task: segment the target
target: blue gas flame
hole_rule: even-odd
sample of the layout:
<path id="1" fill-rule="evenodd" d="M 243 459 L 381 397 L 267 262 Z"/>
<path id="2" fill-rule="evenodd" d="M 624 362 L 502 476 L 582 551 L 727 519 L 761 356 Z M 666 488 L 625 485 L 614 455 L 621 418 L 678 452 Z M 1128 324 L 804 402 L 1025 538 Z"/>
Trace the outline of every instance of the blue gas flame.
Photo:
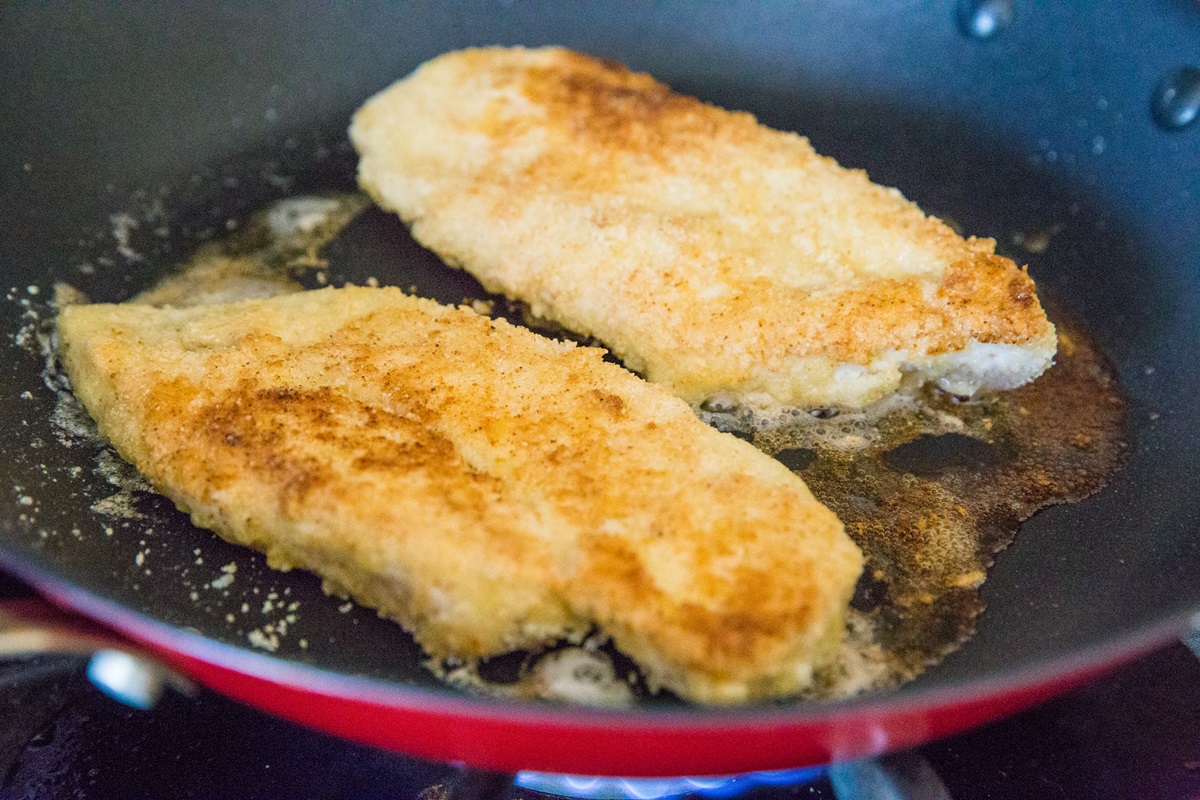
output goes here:
<path id="1" fill-rule="evenodd" d="M 822 767 L 801 768 L 758 772 L 729 776 L 702 777 L 640 778 L 621 778 L 578 776 L 530 772 L 520 772 L 514 780 L 515 786 L 547 794 L 586 800 L 661 800 L 688 795 L 716 798 L 730 798 L 763 786 L 798 786 L 810 783 L 824 776 L 826 769 Z"/>

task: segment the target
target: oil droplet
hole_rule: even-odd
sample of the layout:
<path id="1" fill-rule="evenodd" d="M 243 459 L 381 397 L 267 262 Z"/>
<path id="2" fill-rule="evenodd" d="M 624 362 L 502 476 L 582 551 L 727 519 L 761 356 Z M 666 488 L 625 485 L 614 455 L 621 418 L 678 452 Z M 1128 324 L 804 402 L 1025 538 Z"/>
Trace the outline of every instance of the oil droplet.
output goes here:
<path id="1" fill-rule="evenodd" d="M 736 409 L 736 405 L 732 398 L 725 395 L 716 395 L 703 401 L 700 406 L 704 411 L 715 413 L 731 413 Z"/>
<path id="2" fill-rule="evenodd" d="M 1012 23 L 1014 16 L 1014 5 L 1012 0 L 960 0 L 957 7 L 958 24 L 963 33 L 972 38 L 985 39 L 993 37 Z"/>
<path id="3" fill-rule="evenodd" d="M 1155 88 L 1151 104 L 1151 112 L 1156 123 L 1165 130 L 1172 131 L 1180 130 L 1192 124 L 1200 114 L 1200 69 L 1189 66 L 1185 66 L 1166 76 Z"/>

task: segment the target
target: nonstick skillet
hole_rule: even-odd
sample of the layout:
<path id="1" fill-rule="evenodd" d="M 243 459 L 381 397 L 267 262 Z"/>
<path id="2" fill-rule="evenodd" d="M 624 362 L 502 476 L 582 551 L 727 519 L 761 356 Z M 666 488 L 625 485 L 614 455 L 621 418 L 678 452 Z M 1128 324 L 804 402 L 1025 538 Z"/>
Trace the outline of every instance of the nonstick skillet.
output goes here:
<path id="1" fill-rule="evenodd" d="M 590 5 L 526 3 L 470 4 L 41 7 L 9 6 L 0 12 L 0 268 L 6 356 L 0 368 L 0 560 L 51 599 L 123 632 L 202 682 L 270 711 L 362 741 L 486 767 L 598 774 L 714 774 L 821 762 L 905 746 L 1015 710 L 1177 635 L 1200 608 L 1200 511 L 1194 465 L 1200 439 L 1200 124 L 1191 124 L 1200 103 L 1200 7 L 1193 3 L 1047 4 L 994 2 Z M 558 43 L 625 62 L 692 94 L 809 136 L 818 150 L 901 190 L 925 209 L 1010 248 L 1019 233 L 1052 232 L 1044 246 L 1017 250 L 1050 302 L 1078 319 L 1113 362 L 1130 409 L 1128 462 L 1101 494 L 1081 503 L 1049 509 L 1027 523 L 984 584 L 985 613 L 974 638 L 941 664 L 900 689 L 847 701 L 711 710 L 651 701 L 627 712 L 483 699 L 441 686 L 421 665 L 421 652 L 397 626 L 322 594 L 311 575 L 269 571 L 260 557 L 195 529 L 162 498 L 132 488 L 134 519 L 103 513 L 130 476 L 96 471 L 97 447 L 59 435 L 53 394 L 29 342 L 49 324 L 48 295 L 56 281 L 67 281 L 97 300 L 120 300 L 153 283 L 192 251 L 280 197 L 352 189 L 354 162 L 343 129 L 360 101 L 433 55 L 465 45 Z M 367 211 L 327 251 L 331 279 L 385 278 L 450 303 L 480 292 L 465 274 L 446 270 L 387 215 Z"/>

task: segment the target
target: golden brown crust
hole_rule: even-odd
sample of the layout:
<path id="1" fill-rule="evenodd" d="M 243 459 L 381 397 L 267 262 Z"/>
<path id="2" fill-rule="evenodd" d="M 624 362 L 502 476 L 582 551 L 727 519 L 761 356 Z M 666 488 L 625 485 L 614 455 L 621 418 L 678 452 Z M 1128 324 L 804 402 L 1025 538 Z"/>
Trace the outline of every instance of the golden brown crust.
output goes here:
<path id="1" fill-rule="evenodd" d="M 264 550 L 274 565 L 305 567 L 401 622 L 437 657 L 481 658 L 599 624 L 659 682 L 697 701 L 726 702 L 798 691 L 840 633 L 841 615 L 860 568 L 860 555 L 837 521 L 788 470 L 749 445 L 702 425 L 682 402 L 601 359 L 602 351 L 558 343 L 504 323 L 385 289 L 349 288 L 188 310 L 99 305 L 64 308 L 58 324 L 63 359 L 78 395 L 118 450 L 197 521 L 234 541 Z"/>
<path id="2" fill-rule="evenodd" d="M 815 153 L 803 137 L 760 126 L 750 114 L 723 110 L 672 92 L 649 76 L 559 48 L 535 50 L 490 48 L 443 55 L 370 100 L 357 114 L 350 133 L 362 156 L 359 181 L 379 202 L 409 221 L 418 240 L 479 277 L 488 288 L 527 301 L 538 314 L 602 341 L 633 368 L 694 403 L 722 390 L 770 395 L 777 404 L 864 404 L 899 384 L 901 370 L 924 371 L 937 380 L 953 361 L 937 358 L 984 343 L 1015 347 L 1031 355 L 1017 383 L 1039 375 L 1054 353 L 1054 334 L 1036 298 L 1033 281 L 1010 260 L 994 255 L 992 240 L 963 239 L 898 194 Z M 836 370 L 854 364 L 871 373 L 861 379 Z"/>

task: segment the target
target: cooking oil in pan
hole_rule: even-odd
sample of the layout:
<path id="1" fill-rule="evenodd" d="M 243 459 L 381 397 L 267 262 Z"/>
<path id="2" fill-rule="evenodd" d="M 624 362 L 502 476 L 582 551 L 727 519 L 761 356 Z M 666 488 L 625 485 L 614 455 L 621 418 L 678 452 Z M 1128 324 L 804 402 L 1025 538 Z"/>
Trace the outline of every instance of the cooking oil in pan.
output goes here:
<path id="1" fill-rule="evenodd" d="M 1020 523 L 1047 506 L 1078 501 L 1099 491 L 1123 461 L 1126 410 L 1112 370 L 1080 328 L 1060 318 L 1058 363 L 1038 380 L 1019 389 L 969 403 L 929 389 L 860 414 L 800 415 L 790 424 L 753 432 L 753 441 L 765 452 L 793 465 L 817 497 L 835 511 L 866 556 L 865 568 L 852 603 L 848 635 L 839 665 L 825 677 L 821 693 L 837 697 L 895 685 L 911 678 L 961 645 L 973 632 L 983 605 L 979 590 L 996 555 L 1013 541 Z"/>
<path id="2" fill-rule="evenodd" d="M 716 398 L 697 410 L 705 422 L 749 440 L 802 476 L 817 497 L 835 511 L 866 556 L 866 564 L 847 618 L 847 636 L 835 665 L 821 676 L 813 695 L 830 699 L 898 685 L 946 656 L 970 637 L 983 606 L 979 590 L 996 555 L 1013 541 L 1021 522 L 1048 505 L 1078 501 L 1098 491 L 1121 464 L 1124 450 L 1125 406 L 1111 369 L 1079 327 L 1060 320 L 1057 364 L 1033 384 L 988 398 L 967 401 L 929 389 L 893 396 L 862 412 L 798 411 L 766 421 Z M 337 281 L 348 265 L 328 265 L 321 250 L 369 205 L 361 194 L 294 199 L 276 204 L 230 237 L 201 247 L 190 262 L 133 301 L 178 306 L 276 295 Z M 464 688 L 512 697 L 552 697 L 599 705 L 626 705 L 647 691 L 634 666 L 598 634 L 542 653 L 514 653 L 485 664 L 430 664 L 445 679 Z M 540 330 L 543 324 L 503 298 L 467 298 L 478 310 L 501 314 Z"/>

